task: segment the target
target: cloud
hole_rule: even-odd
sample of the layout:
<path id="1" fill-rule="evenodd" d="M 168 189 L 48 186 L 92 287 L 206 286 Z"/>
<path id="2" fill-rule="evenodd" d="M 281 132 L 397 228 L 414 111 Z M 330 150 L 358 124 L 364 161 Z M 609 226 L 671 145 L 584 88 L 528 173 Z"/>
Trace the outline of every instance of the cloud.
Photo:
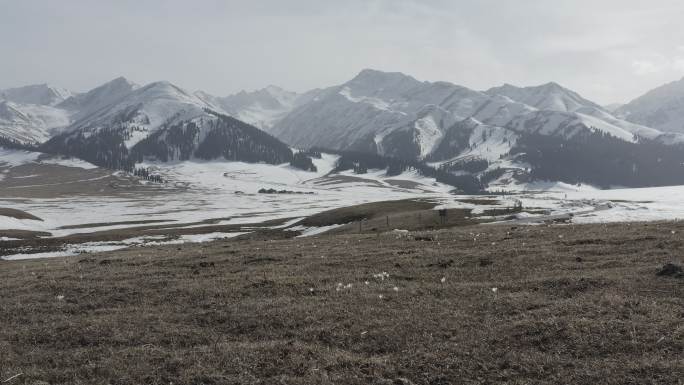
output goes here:
<path id="1" fill-rule="evenodd" d="M 662 60 L 650 60 L 634 60 L 632 63 L 632 67 L 635 75 L 647 75 L 656 73 L 661 72 L 667 69 L 669 63 L 664 59 Z"/>
<path id="2" fill-rule="evenodd" d="M 679 71 L 684 73 L 684 55 L 677 55 L 670 58 L 659 54 L 653 54 L 649 59 L 634 60 L 632 63 L 634 74 L 641 76 L 656 74 L 666 72 Z M 680 51 L 679 47 L 673 51 Z"/>

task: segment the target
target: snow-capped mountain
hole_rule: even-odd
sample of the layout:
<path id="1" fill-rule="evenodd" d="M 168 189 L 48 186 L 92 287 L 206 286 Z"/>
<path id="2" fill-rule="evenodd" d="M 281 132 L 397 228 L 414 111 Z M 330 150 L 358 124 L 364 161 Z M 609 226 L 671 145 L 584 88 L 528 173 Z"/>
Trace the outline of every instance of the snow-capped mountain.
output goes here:
<path id="1" fill-rule="evenodd" d="M 271 86 L 255 92 L 242 92 L 226 97 L 216 97 L 203 92 L 189 92 L 165 80 L 140 87 L 124 78 L 117 78 L 86 93 L 71 95 L 53 106 L 4 101 L 0 105 L 0 143 L 42 143 L 39 150 L 74 156 L 102 166 L 129 170 L 138 162 L 149 159 L 181 161 L 195 158 L 274 162 L 300 161 L 284 143 L 303 149 L 315 148 L 354 153 L 372 164 L 378 157 L 399 162 L 392 167 L 427 167 L 426 162 L 456 178 L 466 177 L 484 184 L 514 175 L 520 178 L 550 178 L 574 183 L 580 181 L 626 185 L 684 183 L 684 171 L 680 182 L 678 169 L 684 162 L 684 134 L 661 131 L 655 128 L 622 119 L 606 109 L 555 83 L 531 87 L 502 86 L 479 92 L 447 82 L 422 82 L 402 73 L 364 70 L 344 84 L 299 94 Z M 356 164 L 352 155 L 348 165 Z"/>
<path id="2" fill-rule="evenodd" d="M 206 109 L 212 110 L 212 106 L 206 103 L 191 93 L 165 81 L 160 81 L 138 88 L 127 94 L 122 98 L 114 98 L 115 101 L 88 114 L 88 110 L 78 114 L 80 118 L 70 125 L 67 129 L 66 137 L 78 133 L 95 133 L 101 130 L 115 131 L 122 134 L 126 139 L 125 144 L 128 149 L 147 136 L 153 133 L 164 124 L 172 124 L 179 121 L 188 121 L 202 117 L 209 117 Z"/>
<path id="3" fill-rule="evenodd" d="M 661 131 L 670 132 L 684 133 L 684 78 L 664 85 L 648 92 L 616 110 L 617 115 L 629 121 L 657 129 Z"/>
<path id="4" fill-rule="evenodd" d="M 161 161 L 181 161 L 196 158 L 207 160 L 222 159 L 234 161 L 257 162 L 263 162 L 273 164 L 278 164 L 293 161 L 293 153 L 289 147 L 275 138 L 255 127 L 228 116 L 208 111 L 208 116 L 199 119 L 178 121 L 166 124 L 155 132 L 139 142 L 131 150 L 131 157 L 139 162 L 149 159 Z"/>
<path id="5" fill-rule="evenodd" d="M 65 89 L 45 84 L 39 84 L 15 88 L 0 90 L 0 100 L 4 100 L 19 104 L 29 104 L 38 105 L 55 106 L 71 96 L 73 96 L 71 92 Z"/>
<path id="6" fill-rule="evenodd" d="M 18 104 L 7 101 L 0 101 L 0 137 L 12 140 L 23 144 L 40 143 L 45 141 L 61 129 L 69 125 L 70 121 L 70 117 L 67 111 L 46 105 L 24 104 Z"/>
<path id="7" fill-rule="evenodd" d="M 91 114 L 126 96 L 138 86 L 123 78 L 119 78 L 85 93 L 73 93 L 57 87 L 41 85 L 23 87 L 2 91 L 7 100 L 0 101 L 3 105 L 0 109 L 0 137 L 19 143 L 42 143 L 59 133 L 75 121 Z"/>
<path id="8" fill-rule="evenodd" d="M 119 77 L 87 92 L 71 96 L 56 106 L 58 107 L 73 112 L 74 118 L 76 120 L 83 118 L 94 113 L 100 109 L 105 107 L 123 98 L 139 87 L 138 85 L 123 77 Z"/>
<path id="9" fill-rule="evenodd" d="M 445 82 L 422 82 L 401 73 L 389 73 L 373 70 L 365 70 L 347 83 L 323 90 L 312 100 L 299 106 L 277 123 L 270 131 L 284 141 L 298 147 L 320 147 L 341 150 L 357 150 L 414 159 L 425 159 L 439 146 L 446 133 L 456 122 L 471 118 L 487 126 L 500 127 L 519 133 L 531 133 L 569 138 L 583 132 L 601 132 L 632 142 L 642 138 L 671 142 L 683 140 L 678 137 L 666 136 L 657 130 L 624 121 L 612 115 L 597 104 L 555 83 L 532 87 L 518 87 L 506 85 L 481 92 Z"/>
<path id="10" fill-rule="evenodd" d="M 84 99 L 83 105 L 92 100 L 100 101 L 107 98 L 100 97 L 103 89 L 117 89 L 123 96 L 110 97 L 113 101 L 103 107 L 93 108 L 93 112 L 83 109 L 77 113 L 80 117 L 61 133 L 40 146 L 41 151 L 75 156 L 101 166 L 118 169 L 132 170 L 136 163 L 146 160 L 181 161 L 197 158 L 236 160 L 251 162 L 282 163 L 294 160 L 294 155 L 288 146 L 257 128 L 226 115 L 214 105 L 175 85 L 165 81 L 155 82 L 139 88 L 121 78 L 93 91 L 90 99 Z M 105 91 L 103 95 L 113 95 Z M 125 89 L 132 89 L 128 94 Z"/>
<path id="11" fill-rule="evenodd" d="M 565 88 L 554 82 L 551 82 L 543 85 L 528 87 L 519 87 L 508 84 L 499 87 L 495 87 L 485 91 L 489 95 L 502 95 L 516 101 L 540 110 L 545 110 L 565 112 L 574 112 L 580 109 L 588 107 L 598 109 L 602 109 L 599 105 L 584 98 L 575 92 Z"/>
<path id="12" fill-rule="evenodd" d="M 242 91 L 238 93 L 224 97 L 217 97 L 199 90 L 194 94 L 203 101 L 212 105 L 241 121 L 245 122 L 264 130 L 269 130 L 276 122 L 284 117 L 297 106 L 310 100 L 319 90 L 314 90 L 301 94 L 285 90 L 279 87 L 271 85 L 263 89 L 251 92 Z"/>
<path id="13" fill-rule="evenodd" d="M 432 146 L 431 142 L 439 138 L 450 122 L 464 119 L 472 115 L 488 96 L 479 92 L 445 82 L 422 82 L 401 73 L 388 73 L 367 69 L 345 84 L 324 89 L 310 101 L 296 108 L 269 131 L 286 142 L 296 146 L 305 147 L 317 146 L 338 149 L 380 149 L 380 153 L 391 153 L 395 151 L 381 144 L 386 136 L 399 129 L 408 130 L 415 129 L 422 132 L 419 136 L 425 140 L 415 144 L 418 154 L 424 155 Z M 406 138 L 417 138 L 416 134 L 408 134 Z M 440 116 L 428 117 L 433 112 Z"/>

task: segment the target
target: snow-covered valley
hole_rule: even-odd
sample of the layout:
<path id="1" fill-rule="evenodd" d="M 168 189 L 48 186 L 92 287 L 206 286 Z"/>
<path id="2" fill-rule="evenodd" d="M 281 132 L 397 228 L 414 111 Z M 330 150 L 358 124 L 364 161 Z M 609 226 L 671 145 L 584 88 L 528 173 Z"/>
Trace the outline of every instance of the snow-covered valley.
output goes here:
<path id="1" fill-rule="evenodd" d="M 0 189 L 0 207 L 20 210 L 40 219 L 21 219 L 0 214 L 0 242 L 11 242 L 15 231 L 37 232 L 42 237 L 55 238 L 86 234 L 98 234 L 124 229 L 142 228 L 152 223 L 158 231 L 185 229 L 195 232 L 177 237 L 131 237 L 114 242 L 102 241 L 87 242 L 49 253 L 35 253 L 30 250 L 2 258 L 43 257 L 169 243 L 199 242 L 239 235 L 250 231 L 254 224 L 281 220 L 267 227 L 282 228 L 294 225 L 299 219 L 328 210 L 371 202 L 408 199 L 429 200 L 439 205 L 435 208 L 467 208 L 480 217 L 485 210 L 511 207 L 521 201 L 524 210 L 514 216 L 482 217 L 491 222 L 537 224 L 551 218 L 564 218 L 573 223 L 674 220 L 684 217 L 684 186 L 637 189 L 598 190 L 592 187 L 540 182 L 507 186 L 508 194 L 480 196 L 454 195 L 451 187 L 410 171 L 396 176 L 387 176 L 385 170 L 370 170 L 363 175 L 348 171 L 331 173 L 338 159 L 336 155 L 324 154 L 314 161 L 318 171 L 308 172 L 293 168 L 289 164 L 275 165 L 219 161 L 154 162 L 142 164 L 166 180 L 163 184 L 136 181 L 120 172 L 107 171 L 76 159 L 62 159 L 29 152 L 4 151 L 0 168 L 5 182 Z M 45 181 L 44 173 L 66 175 L 58 181 Z M 235 226 L 229 233 L 208 226 Z M 258 193 L 261 189 L 279 191 L 283 193 Z M 304 233 L 315 234 L 325 230 L 309 229 Z M 479 198 L 491 203 L 468 203 Z M 72 189 L 58 194 L 65 187 Z M 55 194 L 44 194 L 47 189 Z"/>
<path id="2" fill-rule="evenodd" d="M 365 69 L 344 84 L 298 93 L 273 86 L 218 98 L 203 91 L 189 92 L 165 80 L 140 86 L 122 76 L 82 94 L 43 84 L 0 91 L 0 243 L 11 244 L 28 240 L 72 239 L 74 243 L 55 250 L 21 250 L 12 257 L 60 255 L 136 246 L 205 241 L 251 233 L 259 229 L 291 229 L 304 237 L 345 226 L 345 222 L 306 227 L 298 221 L 329 210 L 375 202 L 410 200 L 430 201 L 437 208 L 464 210 L 482 223 L 510 222 L 519 224 L 673 220 L 683 217 L 684 156 L 681 152 L 684 135 L 674 130 L 664 131 L 638 119 L 635 105 L 611 111 L 554 82 L 532 87 L 504 86 L 478 91 L 446 82 L 420 81 L 406 74 Z M 642 116 L 650 112 L 661 98 L 648 97 L 639 110 Z M 680 88 L 670 85 L 664 95 L 675 100 Z M 668 187 L 600 189 L 612 186 L 664 186 Z"/>

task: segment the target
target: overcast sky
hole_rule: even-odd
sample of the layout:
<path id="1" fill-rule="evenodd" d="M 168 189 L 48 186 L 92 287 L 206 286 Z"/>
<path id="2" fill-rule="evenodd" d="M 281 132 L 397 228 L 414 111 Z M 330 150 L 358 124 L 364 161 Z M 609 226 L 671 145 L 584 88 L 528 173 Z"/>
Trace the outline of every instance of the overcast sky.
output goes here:
<path id="1" fill-rule="evenodd" d="M 404 72 L 422 80 L 444 80 L 481 90 L 501 84 L 532 85 L 555 81 L 600 103 L 625 102 L 658 85 L 684 77 L 684 1 L 678 0 L 359 0 L 192 0 L 120 0 L 112 1 L 73 0 L 0 0 L 0 88 L 46 82 L 81 92 L 121 75 L 141 84 L 157 80 L 168 80 L 190 90 L 200 89 L 223 96 L 244 89 L 251 90 L 274 84 L 297 91 L 343 83 L 364 68 Z"/>

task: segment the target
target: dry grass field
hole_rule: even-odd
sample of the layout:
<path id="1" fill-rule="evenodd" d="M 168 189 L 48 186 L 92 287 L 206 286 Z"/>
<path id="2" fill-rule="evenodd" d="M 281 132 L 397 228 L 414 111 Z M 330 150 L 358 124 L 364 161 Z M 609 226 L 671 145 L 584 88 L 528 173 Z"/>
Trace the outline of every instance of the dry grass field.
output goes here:
<path id="1" fill-rule="evenodd" d="M 656 273 L 666 262 L 682 263 L 684 223 L 635 224 L 528 226 L 479 225 L 412 233 L 388 232 L 325 235 L 307 238 L 226 240 L 203 244 L 138 248 L 102 254 L 40 260 L 0 261 L 0 380 L 10 384 L 518 384 L 684 384 L 684 278 Z"/>

